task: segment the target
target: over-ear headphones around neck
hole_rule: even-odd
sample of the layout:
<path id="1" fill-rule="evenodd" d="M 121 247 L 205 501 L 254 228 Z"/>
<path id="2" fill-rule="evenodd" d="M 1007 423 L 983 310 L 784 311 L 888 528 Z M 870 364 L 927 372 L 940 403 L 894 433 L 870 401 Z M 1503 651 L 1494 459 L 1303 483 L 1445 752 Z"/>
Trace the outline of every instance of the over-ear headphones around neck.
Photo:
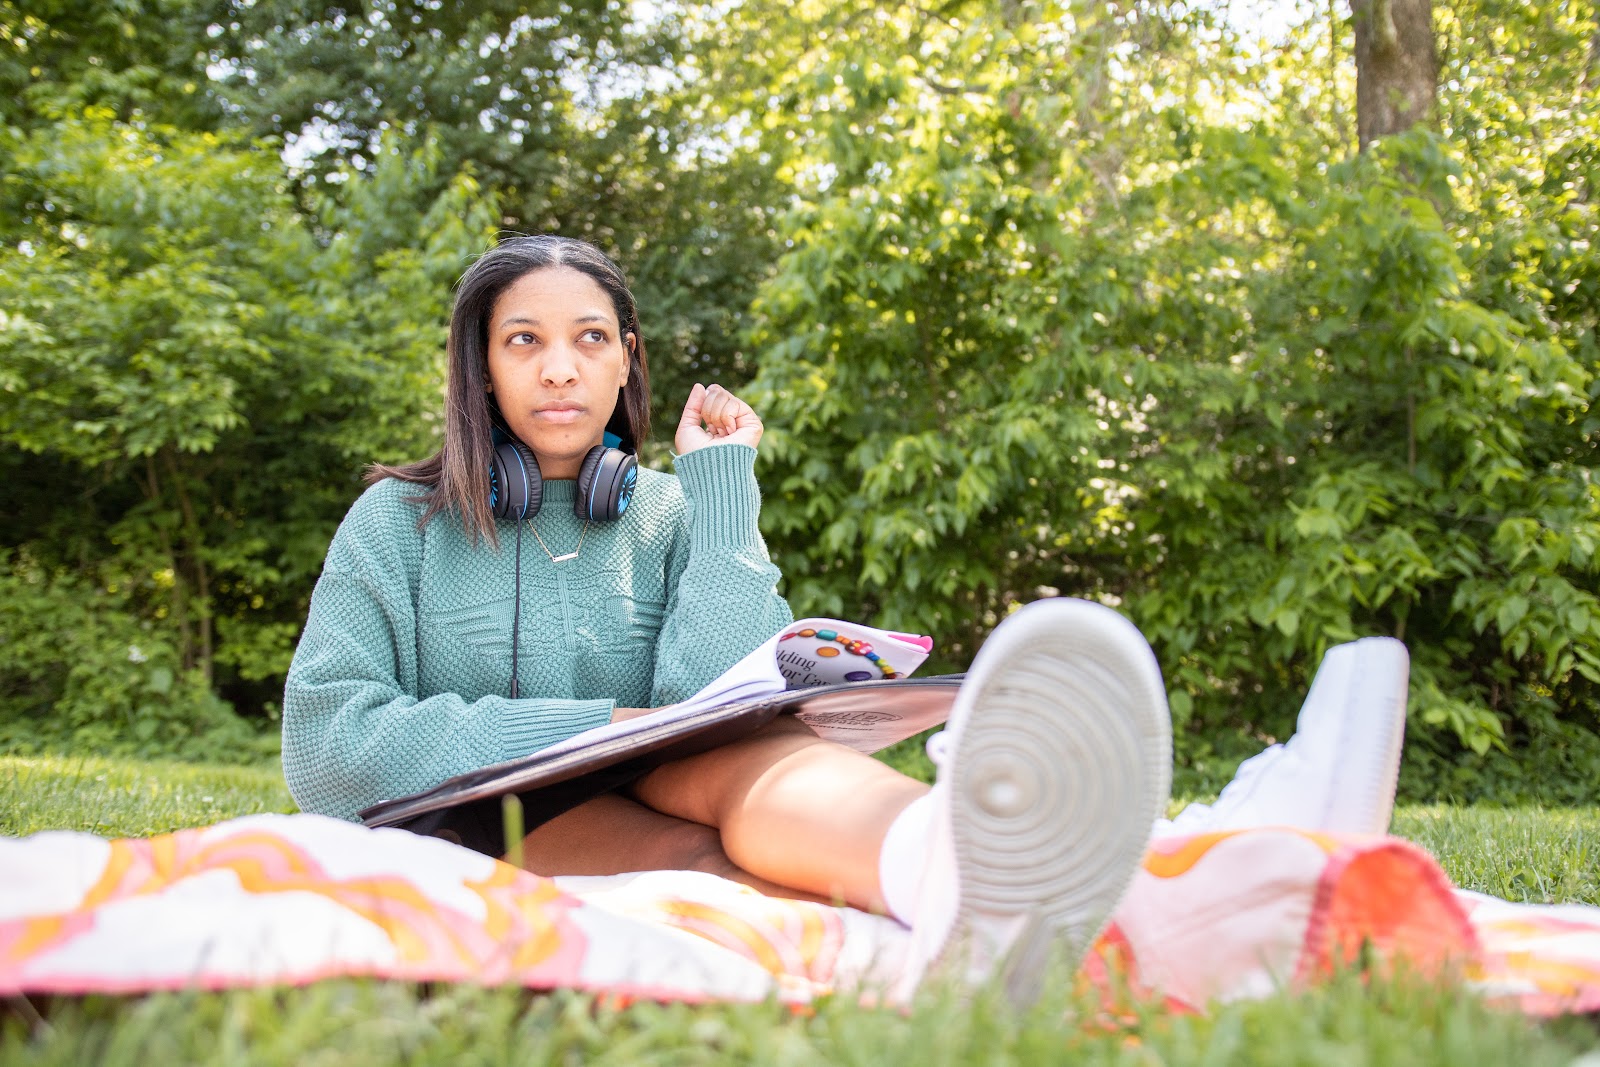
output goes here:
<path id="1" fill-rule="evenodd" d="M 596 521 L 615 521 L 627 510 L 637 483 L 637 457 L 621 448 L 622 440 L 607 430 L 603 444 L 594 447 L 586 454 L 577 477 L 573 508 L 578 518 Z M 496 517 L 519 520 L 537 515 L 542 502 L 542 477 L 534 453 L 524 444 L 496 426 L 494 430 L 495 447 L 490 458 L 490 507 Z"/>

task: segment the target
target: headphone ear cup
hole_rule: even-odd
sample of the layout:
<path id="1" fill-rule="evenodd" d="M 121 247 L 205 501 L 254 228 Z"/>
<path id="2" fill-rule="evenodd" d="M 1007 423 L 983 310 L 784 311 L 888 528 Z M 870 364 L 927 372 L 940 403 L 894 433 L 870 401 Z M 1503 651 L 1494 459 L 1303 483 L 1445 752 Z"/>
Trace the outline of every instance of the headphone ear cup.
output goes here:
<path id="1" fill-rule="evenodd" d="M 623 462 L 619 465 L 618 484 L 615 494 L 617 517 L 621 516 L 630 504 L 637 485 L 638 471 L 638 461 L 634 454 L 623 452 Z"/>
<path id="2" fill-rule="evenodd" d="M 637 479 L 637 458 L 619 449 L 596 446 L 586 454 L 577 479 L 574 509 L 579 518 L 597 521 L 613 521 L 621 516 L 629 505 Z"/>
<path id="3" fill-rule="evenodd" d="M 594 517 L 590 503 L 594 488 L 597 471 L 608 449 L 602 445 L 596 445 L 585 454 L 576 479 L 574 502 L 574 511 L 579 518 L 590 519 Z"/>
<path id="4" fill-rule="evenodd" d="M 496 445 L 490 460 L 490 507 L 496 517 L 519 520 L 537 514 L 542 502 L 542 478 L 536 459 L 531 451 L 519 441 L 507 440 Z"/>

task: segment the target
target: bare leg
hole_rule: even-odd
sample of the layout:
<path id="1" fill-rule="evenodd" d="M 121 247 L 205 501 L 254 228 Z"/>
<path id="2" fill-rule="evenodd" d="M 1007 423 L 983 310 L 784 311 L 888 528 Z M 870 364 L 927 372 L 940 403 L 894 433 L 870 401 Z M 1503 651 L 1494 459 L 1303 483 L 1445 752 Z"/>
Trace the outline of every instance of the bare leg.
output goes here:
<path id="1" fill-rule="evenodd" d="M 893 770 L 877 760 L 836 743 L 823 741 L 793 717 L 783 716 L 748 738 L 655 769 L 633 785 L 633 796 L 654 811 L 719 829 L 722 847 L 733 863 L 758 877 L 864 909 L 882 911 L 878 861 L 883 838 L 893 820 L 929 787 Z"/>
<path id="2" fill-rule="evenodd" d="M 823 898 L 760 879 L 737 867 L 724 852 L 716 829 L 660 813 L 616 794 L 605 794 L 582 804 L 545 823 L 526 835 L 523 842 L 523 866 L 542 875 L 603 875 L 650 870 L 692 870 L 715 874 L 751 887 L 768 896 L 815 900 Z"/>

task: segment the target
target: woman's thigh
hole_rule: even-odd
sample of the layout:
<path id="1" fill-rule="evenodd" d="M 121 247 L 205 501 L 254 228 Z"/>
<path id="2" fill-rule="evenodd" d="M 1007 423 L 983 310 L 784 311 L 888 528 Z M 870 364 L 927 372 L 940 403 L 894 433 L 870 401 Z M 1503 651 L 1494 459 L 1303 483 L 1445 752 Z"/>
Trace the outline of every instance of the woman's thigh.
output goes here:
<path id="1" fill-rule="evenodd" d="M 647 870 L 714 870 L 718 862 L 727 863 L 716 829 L 663 814 L 612 792 L 586 801 L 533 829 L 523 840 L 523 867 L 541 875 L 604 875 Z"/>
<path id="2" fill-rule="evenodd" d="M 794 716 L 781 716 L 756 733 L 707 752 L 662 765 L 633 782 L 626 792 L 649 808 L 689 821 L 715 826 L 726 834 L 734 821 L 754 815 L 809 822 L 818 820 L 840 833 L 854 832 L 860 814 L 877 829 L 928 787 L 897 772 L 880 761 L 842 745 L 821 739 Z"/>
<path id="3" fill-rule="evenodd" d="M 831 903 L 832 899 L 754 876 L 734 863 L 726 854 L 717 829 L 668 816 L 616 794 L 602 794 L 542 824 L 523 839 L 523 867 L 544 876 L 581 875 L 605 875 L 654 870 L 688 870 L 712 874 L 746 885 L 766 895 Z"/>

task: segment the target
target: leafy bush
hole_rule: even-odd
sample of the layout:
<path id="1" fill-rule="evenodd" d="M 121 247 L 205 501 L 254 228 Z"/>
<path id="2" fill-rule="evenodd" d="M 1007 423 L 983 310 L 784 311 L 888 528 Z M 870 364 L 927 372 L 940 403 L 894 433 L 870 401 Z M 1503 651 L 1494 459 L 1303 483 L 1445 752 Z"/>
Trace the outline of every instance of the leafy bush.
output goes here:
<path id="1" fill-rule="evenodd" d="M 169 633 L 139 619 L 126 597 L 70 573 L 46 574 L 38 564 L 14 553 L 0 553 L 0 643 L 7 651 L 0 663 L 0 747 L 12 752 L 51 750 L 149 756 L 161 754 L 216 761 L 245 762 L 275 750 L 275 739 L 264 738 L 217 696 L 200 670 L 184 670 Z"/>
<path id="2" fill-rule="evenodd" d="M 432 447 L 448 289 L 466 256 L 486 242 L 493 206 L 465 176 L 439 184 L 436 151 L 387 149 L 365 176 L 352 174 L 337 203 L 325 199 L 304 212 L 290 199 L 274 156 L 235 139 L 117 120 L 92 110 L 31 134 L 0 137 L 7 164 L 5 237 L 0 262 L 0 461 L 15 506 L 1 522 L 8 647 L 3 673 L 5 737 L 10 747 L 63 743 L 89 750 L 223 756 L 245 737 L 229 705 L 271 715 L 329 538 L 373 459 L 413 458 Z"/>

